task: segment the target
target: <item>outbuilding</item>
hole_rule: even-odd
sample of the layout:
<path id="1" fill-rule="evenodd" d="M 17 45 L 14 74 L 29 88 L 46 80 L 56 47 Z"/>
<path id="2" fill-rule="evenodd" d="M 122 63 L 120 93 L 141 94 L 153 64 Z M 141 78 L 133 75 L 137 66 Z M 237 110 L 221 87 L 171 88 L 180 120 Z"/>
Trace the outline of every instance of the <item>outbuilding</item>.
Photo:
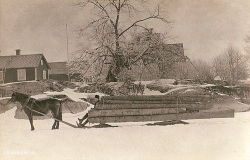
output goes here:
<path id="1" fill-rule="evenodd" d="M 51 69 L 50 68 L 49 75 L 50 79 L 52 79 L 60 81 L 67 81 L 69 80 L 68 73 L 67 63 L 65 62 L 50 62 L 49 65 Z"/>

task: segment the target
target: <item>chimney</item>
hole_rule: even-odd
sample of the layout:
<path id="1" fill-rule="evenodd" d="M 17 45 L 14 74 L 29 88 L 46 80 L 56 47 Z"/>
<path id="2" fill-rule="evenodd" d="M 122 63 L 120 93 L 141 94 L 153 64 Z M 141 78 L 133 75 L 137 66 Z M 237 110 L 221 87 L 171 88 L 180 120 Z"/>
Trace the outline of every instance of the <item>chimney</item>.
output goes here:
<path id="1" fill-rule="evenodd" d="M 20 49 L 16 49 L 16 55 L 20 55 L 21 51 Z"/>

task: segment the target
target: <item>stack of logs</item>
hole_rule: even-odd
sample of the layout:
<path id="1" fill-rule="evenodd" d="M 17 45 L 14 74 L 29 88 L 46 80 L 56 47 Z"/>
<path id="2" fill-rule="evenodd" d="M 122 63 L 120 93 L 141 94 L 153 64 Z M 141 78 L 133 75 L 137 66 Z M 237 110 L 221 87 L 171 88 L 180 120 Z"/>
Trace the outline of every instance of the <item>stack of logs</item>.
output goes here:
<path id="1" fill-rule="evenodd" d="M 153 121 L 183 120 L 190 119 L 200 119 L 217 118 L 221 118 L 234 117 L 234 111 L 229 109 L 223 109 L 213 108 L 213 97 L 209 95 L 181 96 L 168 96 L 164 95 L 160 96 L 153 95 L 147 96 L 141 96 L 106 96 L 102 97 L 100 101 L 96 104 L 94 108 L 90 110 L 88 115 L 88 119 L 90 123 L 99 123 L 103 124 L 105 123 L 128 122 Z"/>

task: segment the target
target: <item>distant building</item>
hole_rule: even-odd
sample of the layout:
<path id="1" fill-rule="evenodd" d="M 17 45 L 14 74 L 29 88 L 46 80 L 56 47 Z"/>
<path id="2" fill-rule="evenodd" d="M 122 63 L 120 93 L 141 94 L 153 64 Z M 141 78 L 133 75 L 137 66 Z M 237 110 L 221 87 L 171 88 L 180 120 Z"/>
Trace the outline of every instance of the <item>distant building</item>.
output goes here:
<path id="1" fill-rule="evenodd" d="M 220 76 L 217 76 L 213 79 L 216 81 L 221 81 L 222 80 Z"/>
<path id="2" fill-rule="evenodd" d="M 49 75 L 50 79 L 52 79 L 60 81 L 66 81 L 70 80 L 68 78 L 68 74 L 67 63 L 65 62 L 52 62 L 50 63 L 49 64 L 50 68 Z"/>
<path id="3" fill-rule="evenodd" d="M 49 78 L 48 71 L 50 68 L 43 54 L 41 54 L 21 55 L 21 50 L 17 49 L 19 50 L 16 50 L 16 55 L 8 56 L 0 56 L 0 83 L 6 83 L 24 81 L 38 80 L 47 79 Z"/>
<path id="4" fill-rule="evenodd" d="M 214 84 L 219 85 L 225 85 L 223 86 L 228 85 L 229 85 L 229 83 L 221 78 L 220 76 L 216 76 L 214 79 Z"/>

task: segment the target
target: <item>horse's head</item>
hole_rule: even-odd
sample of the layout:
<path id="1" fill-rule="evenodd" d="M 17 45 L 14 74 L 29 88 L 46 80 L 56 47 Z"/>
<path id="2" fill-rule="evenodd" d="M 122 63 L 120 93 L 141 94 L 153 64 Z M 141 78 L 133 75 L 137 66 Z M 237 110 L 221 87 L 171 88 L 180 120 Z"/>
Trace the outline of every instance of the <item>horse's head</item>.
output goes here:
<path id="1" fill-rule="evenodd" d="M 21 102 L 27 99 L 29 96 L 25 94 L 17 92 L 13 92 L 11 98 L 8 102 L 8 103 L 15 102 Z"/>

